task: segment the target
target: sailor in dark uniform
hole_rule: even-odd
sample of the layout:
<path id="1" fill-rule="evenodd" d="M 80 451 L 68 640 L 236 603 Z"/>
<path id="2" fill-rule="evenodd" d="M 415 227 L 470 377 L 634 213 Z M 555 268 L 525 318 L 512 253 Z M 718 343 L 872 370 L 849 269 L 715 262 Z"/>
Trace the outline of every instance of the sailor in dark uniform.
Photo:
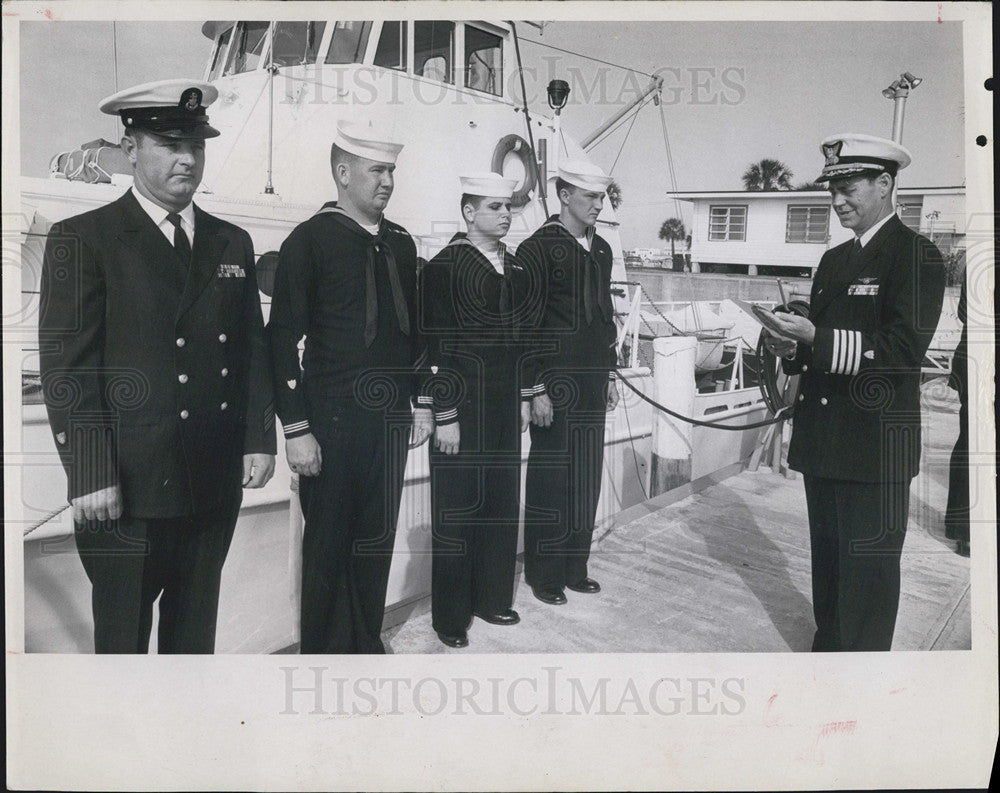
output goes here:
<path id="1" fill-rule="evenodd" d="M 513 625 L 520 621 L 513 604 L 519 511 L 520 435 L 527 429 L 532 388 L 518 388 L 522 316 L 518 310 L 525 290 L 519 266 L 501 241 L 511 224 L 511 197 L 517 181 L 490 173 L 461 176 L 461 209 L 468 231 L 457 235 L 424 267 L 420 278 L 421 311 L 426 339 L 428 372 L 418 402 L 434 409 L 436 426 L 430 461 L 432 520 L 432 624 L 442 642 L 451 647 L 468 646 L 467 629 L 474 615 L 494 625 Z"/>
<path id="2" fill-rule="evenodd" d="M 960 339 L 953 354 L 948 386 L 956 391 L 960 402 L 959 419 L 959 432 L 949 461 L 949 482 L 945 521 L 945 537 L 956 541 L 956 550 L 960 555 L 970 556 L 970 488 L 968 339 L 966 281 L 963 280 L 956 316 L 961 324 Z"/>
<path id="3" fill-rule="evenodd" d="M 380 636 L 411 424 L 416 444 L 424 442 L 434 427 L 430 409 L 411 411 L 410 398 L 416 395 L 419 337 L 416 319 L 416 246 L 407 231 L 382 214 L 393 190 L 395 162 L 402 147 L 360 123 L 340 122 L 330 154 L 339 201 L 326 203 L 314 216 L 297 226 L 281 247 L 268 330 L 273 360 L 277 409 L 285 433 L 287 458 L 292 471 L 299 475 L 299 491 L 304 519 L 301 612 L 301 652 L 306 653 L 384 653 Z M 304 335 L 305 341 L 301 367 L 297 346 Z"/>
<path id="4" fill-rule="evenodd" d="M 594 229 L 610 178 L 589 162 L 571 159 L 560 165 L 555 186 L 561 212 L 551 217 L 516 251 L 529 284 L 526 305 L 536 318 L 526 366 L 534 391 L 531 410 L 531 442 L 525 488 L 525 579 L 538 599 L 549 604 L 566 603 L 564 588 L 583 593 L 597 593 L 601 586 L 588 576 L 588 561 L 602 478 L 606 412 L 615 409 L 618 399 L 615 377 L 616 333 L 610 290 L 613 257 L 610 246 Z"/>
<path id="5" fill-rule="evenodd" d="M 919 388 L 922 361 L 935 330 L 942 306 L 945 278 L 941 254 L 930 241 L 907 228 L 894 213 L 893 188 L 897 170 L 910 164 L 910 153 L 893 141 L 853 133 L 830 137 L 821 144 L 827 162 L 818 181 L 828 182 L 834 208 L 842 225 L 854 231 L 855 238 L 824 253 L 814 277 L 808 319 L 784 313 L 776 314 L 783 338 L 770 341 L 771 350 L 786 357 L 785 371 L 802 375 L 789 454 L 789 466 L 803 472 L 811 535 L 814 614 L 817 626 L 813 651 L 891 650 L 900 591 L 900 559 L 907 523 L 910 481 L 918 472 L 921 443 Z"/>
<path id="6" fill-rule="evenodd" d="M 97 653 L 147 652 L 155 600 L 159 597 L 158 650 L 162 653 L 212 653 L 214 646 L 221 574 L 245 488 L 263 487 L 273 473 L 275 446 L 271 380 L 250 237 L 244 230 L 206 213 L 192 202 L 205 164 L 205 139 L 220 134 L 209 125 L 205 109 L 218 95 L 210 83 L 168 80 L 137 86 L 104 99 L 100 110 L 120 116 L 126 131 L 120 146 L 134 167 L 133 187 L 114 203 L 55 224 L 47 241 L 41 282 L 40 351 L 43 392 L 58 450 L 68 476 L 69 496 L 77 524 L 76 543 L 92 587 L 95 645 Z"/>

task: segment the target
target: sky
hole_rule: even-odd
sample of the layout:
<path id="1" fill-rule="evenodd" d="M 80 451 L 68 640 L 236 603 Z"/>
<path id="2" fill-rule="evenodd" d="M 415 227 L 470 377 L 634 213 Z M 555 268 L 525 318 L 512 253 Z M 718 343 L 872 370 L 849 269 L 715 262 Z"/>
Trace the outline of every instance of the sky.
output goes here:
<path id="1" fill-rule="evenodd" d="M 667 156 L 659 108 L 650 103 L 588 153 L 621 184 L 624 202 L 619 212 L 624 247 L 662 247 L 656 233 L 664 219 L 678 215 L 689 224 L 689 205 L 667 197 L 667 191 L 739 190 L 744 169 L 762 158 L 779 159 L 792 170 L 794 184 L 812 180 L 823 166 L 818 144 L 826 136 L 847 130 L 890 137 L 894 104 L 880 94 L 904 70 L 924 78 L 907 103 L 903 143 L 914 153 L 914 163 L 903 173 L 903 183 L 913 187 L 952 186 L 964 183 L 962 34 L 960 22 L 920 22 L 553 22 L 542 29 L 518 25 L 531 111 L 549 113 L 543 89 L 552 76 L 568 81 L 572 91 L 562 119 L 564 133 L 580 139 L 634 98 L 656 72 L 664 77 L 662 106 L 671 157 Z M 45 176 L 51 156 L 101 136 L 116 141 L 120 134 L 114 119 L 96 112 L 97 101 L 116 90 L 115 47 L 118 87 L 171 77 L 202 77 L 211 46 L 197 22 L 117 22 L 113 36 L 111 22 L 23 22 L 20 29 L 22 174 Z"/>

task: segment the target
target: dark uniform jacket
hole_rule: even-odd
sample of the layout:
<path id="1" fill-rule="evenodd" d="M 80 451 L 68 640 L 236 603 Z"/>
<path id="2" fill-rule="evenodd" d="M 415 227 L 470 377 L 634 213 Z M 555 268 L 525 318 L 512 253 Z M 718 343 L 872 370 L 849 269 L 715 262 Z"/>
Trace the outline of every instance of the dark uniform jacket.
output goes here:
<path id="1" fill-rule="evenodd" d="M 274 453 L 273 400 L 251 239 L 246 232 L 195 207 L 195 235 L 188 275 L 172 245 L 129 191 L 113 203 L 54 225 L 47 242 L 41 283 L 40 350 L 43 391 L 56 444 L 68 477 L 70 499 L 120 483 L 126 514 L 135 517 L 173 517 L 231 506 L 241 498 L 244 453 Z"/>
<path id="2" fill-rule="evenodd" d="M 894 215 L 871 238 L 856 261 L 850 256 L 853 240 L 827 251 L 821 259 L 812 287 L 809 319 L 817 326 L 813 346 L 798 344 L 795 359 L 783 362 L 786 373 L 802 373 L 800 392 L 795 409 L 788 465 L 808 475 L 864 482 L 909 481 L 918 471 L 921 446 L 919 388 L 922 360 L 936 328 L 942 306 L 945 280 L 941 254 L 931 242 L 909 229 Z"/>
<path id="3" fill-rule="evenodd" d="M 345 407 L 406 409 L 416 389 L 415 365 L 421 346 L 416 315 L 416 247 L 407 230 L 383 217 L 375 237 L 329 202 L 315 215 L 297 226 L 281 246 L 268 328 L 273 362 L 277 410 L 287 439 L 304 435 L 331 419 L 333 412 Z M 306 339 L 300 368 L 298 345 L 304 335 Z"/>
<path id="4" fill-rule="evenodd" d="M 427 355 L 418 404 L 434 409 L 436 425 L 445 425 L 459 421 L 461 409 L 491 408 L 482 401 L 486 393 L 508 400 L 531 399 L 533 382 L 518 382 L 518 365 L 523 352 L 524 301 L 526 286 L 522 268 L 501 243 L 504 273 L 500 274 L 484 254 L 462 233 L 458 233 L 422 270 L 420 275 L 421 331 L 427 344 Z"/>
<path id="5" fill-rule="evenodd" d="M 610 246 L 602 237 L 591 231 L 591 251 L 581 246 L 554 214 L 533 234 L 518 246 L 517 261 L 524 268 L 528 284 L 526 307 L 534 316 L 531 346 L 533 351 L 526 367 L 527 378 L 534 383 L 536 395 L 546 392 L 548 381 L 560 369 L 567 371 L 591 371 L 606 369 L 614 379 L 616 360 L 616 328 L 610 286 L 613 256 Z"/>
<path id="6" fill-rule="evenodd" d="M 957 310 L 957 317 L 961 325 L 960 339 L 953 354 L 948 382 L 949 387 L 957 391 L 961 401 L 968 402 L 968 340 L 967 315 L 966 281 L 963 279 Z"/>

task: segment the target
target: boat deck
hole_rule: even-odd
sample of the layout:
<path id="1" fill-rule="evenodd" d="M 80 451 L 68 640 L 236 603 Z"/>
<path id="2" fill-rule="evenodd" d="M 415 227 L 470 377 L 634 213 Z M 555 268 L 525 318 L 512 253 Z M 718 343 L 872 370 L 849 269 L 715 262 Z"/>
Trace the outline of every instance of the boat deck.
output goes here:
<path id="1" fill-rule="evenodd" d="M 809 651 L 813 632 L 808 524 L 801 476 L 790 479 L 762 467 L 715 482 L 694 494 L 668 493 L 619 514 L 614 524 L 595 535 L 589 574 L 603 585 L 600 595 L 567 593 L 568 604 L 554 607 L 536 600 L 519 577 L 514 604 L 522 623 L 512 627 L 493 626 L 476 618 L 469 630 L 470 647 L 457 651 L 442 645 L 431 628 L 428 598 L 417 603 L 404 623 L 383 632 L 388 651 L 393 653 L 724 652 L 766 652 Z M 914 482 L 911 497 L 911 518 L 901 561 L 901 596 L 893 650 L 958 650 L 971 648 L 970 561 L 954 553 L 954 543 L 943 537 L 943 511 L 947 495 L 947 459 L 957 433 L 957 399 L 939 387 L 925 394 L 925 407 L 933 416 L 925 433 L 923 470 Z"/>

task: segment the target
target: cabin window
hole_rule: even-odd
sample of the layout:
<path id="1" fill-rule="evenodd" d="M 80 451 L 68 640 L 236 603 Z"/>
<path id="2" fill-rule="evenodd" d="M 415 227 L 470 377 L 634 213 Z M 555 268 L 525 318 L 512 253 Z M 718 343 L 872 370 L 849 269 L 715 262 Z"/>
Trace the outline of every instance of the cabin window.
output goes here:
<path id="1" fill-rule="evenodd" d="M 407 62 L 407 22 L 393 22 L 387 21 L 383 23 L 374 59 L 374 66 L 406 71 Z"/>
<path id="2" fill-rule="evenodd" d="M 500 96 L 503 92 L 502 53 L 502 37 L 471 26 L 465 26 L 465 58 L 466 74 L 465 83 L 466 87 Z"/>
<path id="3" fill-rule="evenodd" d="M 233 26 L 229 26 L 219 37 L 217 45 L 215 50 L 209 75 L 209 81 L 212 81 L 220 77 L 222 73 L 223 58 L 233 32 Z"/>
<path id="4" fill-rule="evenodd" d="M 292 66 L 313 64 L 317 61 L 318 50 L 326 23 L 322 22 L 276 22 L 273 35 L 273 61 L 276 66 Z"/>
<path id="5" fill-rule="evenodd" d="M 788 206 L 786 220 L 786 243 L 826 243 L 829 238 L 830 207 L 821 205 L 809 206 Z"/>
<path id="6" fill-rule="evenodd" d="M 414 26 L 414 74 L 445 83 L 454 83 L 453 71 L 454 55 L 455 23 L 442 21 L 415 21 Z"/>
<path id="7" fill-rule="evenodd" d="M 227 66 L 224 75 L 237 74 L 255 70 L 259 65 L 264 48 L 269 22 L 240 22 L 237 26 L 233 46 L 231 47 Z"/>
<path id="8" fill-rule="evenodd" d="M 744 241 L 746 237 L 746 225 L 747 207 L 743 205 L 715 205 L 710 207 L 709 228 L 709 240 L 716 241 Z"/>
<path id="9" fill-rule="evenodd" d="M 336 22 L 334 28 L 328 53 L 325 60 L 326 64 L 338 64 L 361 63 L 366 50 L 372 23 L 368 22 Z"/>
<path id="10" fill-rule="evenodd" d="M 922 208 L 922 204 L 915 203 L 899 204 L 898 214 L 902 222 L 909 228 L 919 234 Z"/>

